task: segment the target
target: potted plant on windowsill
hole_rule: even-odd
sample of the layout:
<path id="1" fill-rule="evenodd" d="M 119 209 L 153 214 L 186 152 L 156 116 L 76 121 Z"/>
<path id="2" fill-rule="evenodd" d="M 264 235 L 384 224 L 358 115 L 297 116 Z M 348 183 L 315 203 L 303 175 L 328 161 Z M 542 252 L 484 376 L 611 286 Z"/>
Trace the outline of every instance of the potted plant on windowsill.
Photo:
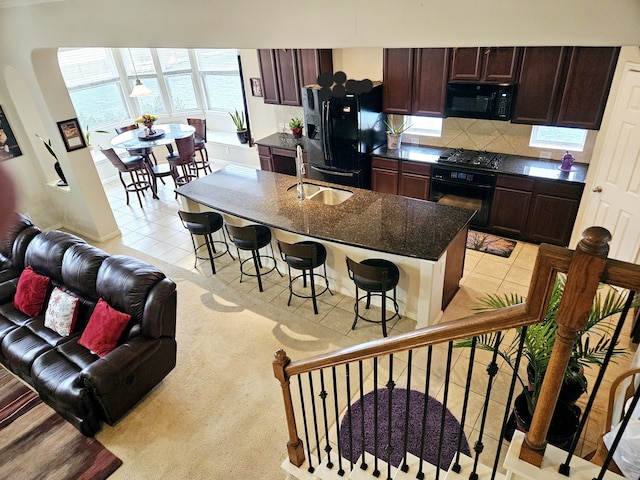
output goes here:
<path id="1" fill-rule="evenodd" d="M 289 123 L 289 127 L 291 128 L 292 134 L 294 138 L 301 138 L 302 136 L 303 124 L 301 119 L 296 117 L 291 119 Z"/>
<path id="2" fill-rule="evenodd" d="M 396 124 L 392 119 L 388 118 L 385 121 L 387 137 L 387 149 L 398 149 L 401 144 L 402 133 L 412 126 L 403 120 L 400 124 Z"/>
<path id="3" fill-rule="evenodd" d="M 574 403 L 587 388 L 587 381 L 584 375 L 584 368 L 594 365 L 601 366 L 612 340 L 613 324 L 604 321 L 623 310 L 627 296 L 610 288 L 605 295 L 600 290 L 596 295 L 585 328 L 579 333 L 573 348 L 548 436 L 550 443 L 561 445 L 570 440 L 577 429 L 580 412 Z M 510 342 L 502 342 L 497 353 L 514 372 L 523 389 L 522 393 L 515 399 L 513 417 L 521 430 L 527 431 L 536 405 L 546 370 L 550 360 L 558 327 L 556 317 L 564 289 L 566 276 L 559 274 L 552 290 L 545 318 L 540 323 L 528 326 L 524 339 L 523 360 L 528 361 L 525 379 L 520 371 L 514 371 L 518 347 L 525 329 L 517 327 L 516 334 Z M 487 294 L 478 300 L 478 305 L 474 310 L 478 312 L 489 311 L 523 303 L 525 298 L 516 294 L 507 294 L 501 295 Z M 492 351 L 496 343 L 496 333 L 478 336 L 476 346 L 483 350 Z M 455 347 L 470 347 L 472 342 L 470 338 L 456 343 Z M 612 358 L 626 354 L 624 349 L 615 347 L 612 353 Z M 509 440 L 512 432 L 507 432 L 506 436 Z"/>
<path id="4" fill-rule="evenodd" d="M 110 132 L 103 130 L 90 130 L 88 123 L 84 134 L 86 144 L 88 148 L 92 148 L 92 144 L 90 142 L 90 137 L 92 133 L 104 133 L 109 134 Z"/>
<path id="5" fill-rule="evenodd" d="M 248 130 L 246 126 L 246 121 L 244 111 L 238 112 L 237 108 L 234 113 L 229 112 L 236 129 L 237 136 L 241 144 L 246 144 L 249 140 Z"/>

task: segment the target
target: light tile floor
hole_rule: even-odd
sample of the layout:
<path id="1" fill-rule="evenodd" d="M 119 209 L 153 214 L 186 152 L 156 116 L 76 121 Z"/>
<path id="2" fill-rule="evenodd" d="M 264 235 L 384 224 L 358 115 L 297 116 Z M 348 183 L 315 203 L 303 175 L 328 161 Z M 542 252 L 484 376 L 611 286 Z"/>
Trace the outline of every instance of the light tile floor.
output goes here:
<path id="1" fill-rule="evenodd" d="M 220 281 L 246 292 L 258 292 L 257 282 L 252 278 L 239 283 L 239 265 L 227 255 L 215 260 L 217 272 L 214 280 L 208 260 L 199 260 L 194 267 L 194 256 L 190 236 L 181 223 L 177 214 L 180 204 L 173 191 L 174 185 L 170 178 L 158 184 L 159 200 L 154 200 L 148 192 L 143 199 L 141 208 L 135 196 L 131 196 L 130 204 L 126 205 L 124 191 L 116 177 L 103 184 L 122 236 L 113 241 L 188 270 L 199 272 L 204 281 Z M 444 313 L 441 321 L 447 321 L 469 316 L 477 299 L 487 293 L 516 293 L 526 297 L 538 246 L 519 241 L 508 259 L 467 249 L 463 276 L 460 289 Z M 359 322 L 355 330 L 351 329 L 353 318 L 353 298 L 336 293 L 332 296 L 325 294 L 319 297 L 319 314 L 314 316 L 311 301 L 293 297 L 290 308 L 308 321 L 321 324 L 349 338 L 351 342 L 358 343 L 380 338 L 381 330 L 378 324 Z M 264 292 L 258 295 L 260 301 L 286 306 L 288 296 L 286 267 L 281 264 L 282 278 L 272 273 L 264 279 Z M 453 364 L 453 383 L 463 389 L 468 352 L 464 349 L 456 349 Z M 390 335 L 411 331 L 415 328 L 415 320 L 404 317 L 400 320 L 393 320 L 388 325 Z M 490 415 L 490 419 L 485 428 L 485 435 L 497 440 L 499 436 L 501 415 Z M 466 417 L 471 441 L 474 441 L 480 425 L 479 407 Z M 473 394 L 480 402 L 484 397 L 484 386 L 474 383 Z M 479 372 L 486 367 L 486 352 L 479 352 L 477 360 Z M 592 448 L 595 438 L 592 434 L 583 447 L 585 452 Z M 491 409 L 499 407 L 500 403 L 492 400 Z M 488 453 L 495 452 L 496 445 L 487 447 Z M 375 308 L 371 318 L 378 318 Z M 499 388 L 503 391 L 506 387 L 503 381 Z M 507 394 L 493 397 L 505 398 Z M 455 401 L 451 408 L 456 411 Z"/>

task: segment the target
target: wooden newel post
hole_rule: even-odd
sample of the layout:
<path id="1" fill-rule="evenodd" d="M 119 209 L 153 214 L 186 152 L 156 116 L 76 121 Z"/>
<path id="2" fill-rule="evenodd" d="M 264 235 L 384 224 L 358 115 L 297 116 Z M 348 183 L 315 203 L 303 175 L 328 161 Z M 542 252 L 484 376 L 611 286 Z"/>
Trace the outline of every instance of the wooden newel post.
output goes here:
<path id="1" fill-rule="evenodd" d="M 288 456 L 291 463 L 298 467 L 304 462 L 305 458 L 302 440 L 298 437 L 292 400 L 291 395 L 289 378 L 285 370 L 290 361 L 284 350 L 281 349 L 276 352 L 272 363 L 274 375 L 280 382 L 282 391 L 289 437 L 287 444 Z"/>
<path id="2" fill-rule="evenodd" d="M 574 344 L 579 332 L 584 329 L 606 262 L 611 236 L 607 230 L 601 227 L 591 227 L 583 232 L 583 239 L 579 242 L 569 265 L 565 287 L 556 318 L 558 325 L 553 351 L 543 381 L 530 428 L 520 453 L 520 458 L 536 466 L 541 465 L 546 445 L 546 437 Z"/>

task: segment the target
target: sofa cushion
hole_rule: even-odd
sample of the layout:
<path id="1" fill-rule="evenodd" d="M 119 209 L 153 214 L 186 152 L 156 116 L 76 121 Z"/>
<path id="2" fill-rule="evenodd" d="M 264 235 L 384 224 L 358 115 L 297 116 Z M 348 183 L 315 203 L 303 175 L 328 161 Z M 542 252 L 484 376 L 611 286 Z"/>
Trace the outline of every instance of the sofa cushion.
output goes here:
<path id="1" fill-rule="evenodd" d="M 73 332 L 77 318 L 79 303 L 79 298 L 57 287 L 55 287 L 50 297 L 45 315 L 45 327 L 52 329 L 61 336 L 68 336 Z"/>
<path id="2" fill-rule="evenodd" d="M 31 265 L 36 272 L 47 276 L 57 285 L 63 285 L 62 272 L 62 265 L 63 257 L 67 249 L 73 245 L 86 243 L 84 240 L 76 236 L 62 231 L 52 230 L 37 235 L 28 245 L 25 256 L 25 265 Z"/>
<path id="3" fill-rule="evenodd" d="M 17 309 L 30 316 L 36 316 L 42 311 L 50 281 L 48 277 L 38 274 L 29 266 L 23 270 L 18 281 L 16 292 L 14 299 L 14 305 Z"/>
<path id="4" fill-rule="evenodd" d="M 97 302 L 99 297 L 96 290 L 97 274 L 102 263 L 109 254 L 91 245 L 84 243 L 78 243 L 70 246 L 64 253 L 62 261 L 62 277 L 65 288 L 70 291 L 85 299 L 93 302 Z"/>
<path id="5" fill-rule="evenodd" d="M 78 342 L 80 344 L 99 356 L 103 357 L 115 348 L 127 324 L 131 318 L 130 314 L 123 313 L 112 308 L 104 299 L 100 299 L 97 304 Z"/>

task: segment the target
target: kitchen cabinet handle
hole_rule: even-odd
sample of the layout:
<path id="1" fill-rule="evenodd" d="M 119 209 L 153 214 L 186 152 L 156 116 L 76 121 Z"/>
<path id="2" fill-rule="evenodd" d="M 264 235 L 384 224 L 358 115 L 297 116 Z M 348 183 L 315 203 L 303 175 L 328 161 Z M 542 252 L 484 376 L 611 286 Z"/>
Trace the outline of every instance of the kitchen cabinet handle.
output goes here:
<path id="1" fill-rule="evenodd" d="M 602 188 L 601 186 L 597 186 L 591 190 L 596 193 L 600 193 L 602 192 Z"/>

